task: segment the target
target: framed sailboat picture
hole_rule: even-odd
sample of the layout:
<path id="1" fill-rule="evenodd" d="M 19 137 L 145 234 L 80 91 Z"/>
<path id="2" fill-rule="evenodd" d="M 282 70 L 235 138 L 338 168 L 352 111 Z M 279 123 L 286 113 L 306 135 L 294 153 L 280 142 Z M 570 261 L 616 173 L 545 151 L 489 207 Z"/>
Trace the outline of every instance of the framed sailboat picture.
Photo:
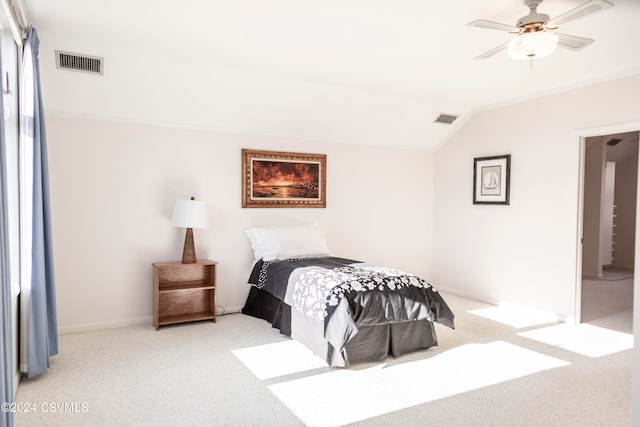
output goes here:
<path id="1" fill-rule="evenodd" d="M 509 205 L 510 181 L 510 155 L 499 155 L 501 156 L 482 157 L 474 158 L 473 198 L 473 204 L 496 204 Z"/>

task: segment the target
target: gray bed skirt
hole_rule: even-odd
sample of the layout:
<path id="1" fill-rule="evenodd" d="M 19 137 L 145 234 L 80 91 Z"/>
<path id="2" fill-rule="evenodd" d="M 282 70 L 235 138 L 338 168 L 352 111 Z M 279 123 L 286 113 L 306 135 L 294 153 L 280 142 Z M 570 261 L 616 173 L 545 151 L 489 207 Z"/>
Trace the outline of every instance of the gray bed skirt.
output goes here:
<path id="1" fill-rule="evenodd" d="M 294 338 L 307 346 L 314 352 L 334 366 L 347 366 L 354 363 L 378 361 L 384 360 L 389 356 L 398 357 L 422 349 L 438 345 L 437 338 L 433 322 L 428 320 L 419 320 L 358 327 L 358 332 L 346 345 L 344 349 L 335 349 L 326 341 L 318 338 L 318 334 L 297 334 L 291 330 L 291 307 L 268 292 L 262 290 L 252 286 L 242 313 L 268 321 L 283 334 Z"/>

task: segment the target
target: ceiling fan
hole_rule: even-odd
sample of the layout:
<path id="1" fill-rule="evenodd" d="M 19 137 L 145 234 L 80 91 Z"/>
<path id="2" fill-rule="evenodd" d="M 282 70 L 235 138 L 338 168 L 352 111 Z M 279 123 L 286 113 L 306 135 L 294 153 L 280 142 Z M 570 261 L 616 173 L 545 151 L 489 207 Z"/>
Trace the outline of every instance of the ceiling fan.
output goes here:
<path id="1" fill-rule="evenodd" d="M 524 0 L 524 4 L 529 8 L 529 14 L 518 19 L 515 26 L 508 25 L 486 20 L 477 20 L 467 23 L 471 26 L 506 31 L 517 36 L 511 40 L 474 58 L 479 59 L 488 58 L 507 48 L 511 57 L 518 59 L 531 59 L 551 54 L 557 46 L 576 51 L 581 49 L 592 43 L 593 39 L 558 33 L 555 32 L 559 25 L 599 12 L 614 6 L 613 4 L 605 0 L 591 0 L 552 19 L 546 14 L 538 13 L 537 8 L 543 0 Z"/>

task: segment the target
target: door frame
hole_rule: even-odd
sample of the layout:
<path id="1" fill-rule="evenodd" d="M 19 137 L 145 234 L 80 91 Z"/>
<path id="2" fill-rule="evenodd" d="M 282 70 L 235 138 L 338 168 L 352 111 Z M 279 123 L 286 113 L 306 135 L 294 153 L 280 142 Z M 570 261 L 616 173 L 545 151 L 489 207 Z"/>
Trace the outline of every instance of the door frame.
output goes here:
<path id="1" fill-rule="evenodd" d="M 585 156 L 586 138 L 593 137 L 630 132 L 640 132 L 640 121 L 634 121 L 632 122 L 622 123 L 590 128 L 583 129 L 576 131 L 578 137 L 579 147 L 578 203 L 577 210 L 578 219 L 577 224 L 576 261 L 574 303 L 574 315 L 573 324 L 579 324 L 582 320 L 581 299 L 582 301 L 582 248 L 583 226 L 584 200 Z M 635 332 L 638 328 L 634 327 L 640 323 L 640 290 L 638 284 L 634 281 L 633 323 Z M 634 271 L 640 269 L 640 238 L 636 238 L 635 250 Z M 640 232 L 640 209 L 636 209 L 636 230 Z M 640 203 L 640 172 L 636 184 L 637 190 L 637 199 Z M 640 170 L 640 155 L 638 161 Z"/>

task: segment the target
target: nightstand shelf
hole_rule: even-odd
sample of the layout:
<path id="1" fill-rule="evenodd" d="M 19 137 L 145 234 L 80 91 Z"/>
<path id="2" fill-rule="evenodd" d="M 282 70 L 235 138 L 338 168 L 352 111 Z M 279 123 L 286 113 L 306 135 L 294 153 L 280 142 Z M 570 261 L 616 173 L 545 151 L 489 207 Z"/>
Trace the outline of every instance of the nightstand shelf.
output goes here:
<path id="1" fill-rule="evenodd" d="M 204 283 L 200 281 L 195 281 L 191 282 L 169 283 L 159 283 L 159 292 L 162 293 L 193 289 L 214 289 L 215 287 L 207 283 Z"/>
<path id="2" fill-rule="evenodd" d="M 199 313 L 195 313 L 180 315 L 165 316 L 158 319 L 158 326 L 180 323 L 197 321 L 208 320 L 213 320 L 216 316 L 212 316 L 210 312 L 201 312 Z"/>
<path id="3" fill-rule="evenodd" d="M 206 320 L 216 321 L 215 289 L 216 285 L 216 270 L 217 262 L 206 260 L 190 264 L 174 263 L 154 263 L 154 326 L 157 331 L 160 326 L 178 323 Z"/>

